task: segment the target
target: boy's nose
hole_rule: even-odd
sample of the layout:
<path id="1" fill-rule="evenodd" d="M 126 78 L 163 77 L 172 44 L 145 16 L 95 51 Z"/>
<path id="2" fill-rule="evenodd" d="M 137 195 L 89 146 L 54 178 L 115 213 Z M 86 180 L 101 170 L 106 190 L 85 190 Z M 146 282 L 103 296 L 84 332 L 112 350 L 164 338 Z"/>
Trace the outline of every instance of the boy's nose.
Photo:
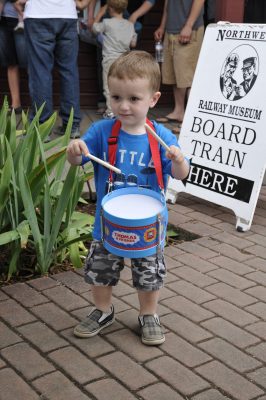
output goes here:
<path id="1" fill-rule="evenodd" d="M 126 110 L 129 108 L 129 104 L 128 101 L 125 100 L 121 102 L 120 107 L 122 110 Z"/>

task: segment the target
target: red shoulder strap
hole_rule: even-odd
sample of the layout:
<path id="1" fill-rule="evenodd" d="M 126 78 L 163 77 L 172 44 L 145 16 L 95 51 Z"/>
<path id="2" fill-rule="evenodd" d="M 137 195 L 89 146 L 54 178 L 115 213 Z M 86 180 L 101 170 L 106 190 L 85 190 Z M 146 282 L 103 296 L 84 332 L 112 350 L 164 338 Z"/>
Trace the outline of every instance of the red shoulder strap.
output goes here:
<path id="1" fill-rule="evenodd" d="M 159 186 L 161 190 L 164 190 L 164 184 L 163 180 L 162 167 L 160 154 L 159 149 L 159 145 L 156 139 L 148 132 L 147 131 L 151 151 L 152 157 L 153 160 L 156 173 Z M 154 130 L 155 130 L 153 125 L 151 121 L 147 118 L 146 119 L 146 123 Z"/>
<path id="2" fill-rule="evenodd" d="M 161 160 L 158 143 L 156 140 L 149 132 L 147 132 L 153 161 L 159 186 L 162 191 L 164 187 Z M 108 139 L 108 160 L 111 165 L 115 165 L 116 160 L 116 156 L 118 144 L 118 137 L 121 125 L 121 122 L 117 119 L 112 128 L 111 134 Z M 147 117 L 146 122 L 154 131 L 154 127 L 151 121 Z M 112 172 L 110 169 L 109 180 L 112 181 Z"/>
<path id="3" fill-rule="evenodd" d="M 111 134 L 110 135 L 108 139 L 108 160 L 110 164 L 114 166 L 116 161 L 116 157 L 118 144 L 118 137 L 121 125 L 121 122 L 118 120 L 116 120 L 112 128 Z M 112 182 L 112 172 L 110 169 L 109 177 L 109 181 Z"/>

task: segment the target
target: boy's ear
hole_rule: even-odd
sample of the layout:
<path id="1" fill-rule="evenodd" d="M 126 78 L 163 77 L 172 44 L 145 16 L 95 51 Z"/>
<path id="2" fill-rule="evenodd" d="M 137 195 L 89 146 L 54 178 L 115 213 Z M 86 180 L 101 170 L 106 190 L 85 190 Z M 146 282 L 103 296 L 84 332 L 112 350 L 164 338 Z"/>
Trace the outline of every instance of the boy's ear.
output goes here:
<path id="1" fill-rule="evenodd" d="M 161 92 L 157 91 L 159 92 L 155 92 L 152 96 L 150 106 L 150 108 L 152 108 L 156 105 L 158 101 L 161 96 Z"/>

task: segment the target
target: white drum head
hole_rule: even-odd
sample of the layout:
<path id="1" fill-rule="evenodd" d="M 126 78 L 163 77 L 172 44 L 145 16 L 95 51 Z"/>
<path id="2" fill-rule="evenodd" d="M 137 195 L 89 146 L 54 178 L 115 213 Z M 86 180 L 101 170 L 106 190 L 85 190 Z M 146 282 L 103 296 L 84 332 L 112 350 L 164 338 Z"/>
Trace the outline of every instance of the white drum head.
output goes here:
<path id="1" fill-rule="evenodd" d="M 127 194 L 112 198 L 105 203 L 103 207 L 106 212 L 115 217 L 134 220 L 139 219 L 149 218 L 155 216 L 163 210 L 163 204 L 157 199 L 146 195 L 138 194 Z"/>

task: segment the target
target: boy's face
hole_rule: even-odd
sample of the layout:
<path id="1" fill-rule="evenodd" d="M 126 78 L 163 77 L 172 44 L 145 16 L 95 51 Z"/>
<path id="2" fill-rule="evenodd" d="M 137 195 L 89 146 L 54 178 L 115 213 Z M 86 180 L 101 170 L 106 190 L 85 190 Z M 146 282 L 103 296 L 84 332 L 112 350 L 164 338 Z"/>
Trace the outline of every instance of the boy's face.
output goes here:
<path id="1" fill-rule="evenodd" d="M 108 82 L 109 86 L 111 106 L 114 113 L 121 122 L 123 129 L 131 133 L 140 133 L 137 131 L 143 132 L 144 125 L 149 108 L 154 107 L 160 96 L 160 92 L 152 93 L 147 79 L 143 78 L 138 78 L 133 80 L 125 79 L 121 80 L 114 77 L 110 77 Z"/>

